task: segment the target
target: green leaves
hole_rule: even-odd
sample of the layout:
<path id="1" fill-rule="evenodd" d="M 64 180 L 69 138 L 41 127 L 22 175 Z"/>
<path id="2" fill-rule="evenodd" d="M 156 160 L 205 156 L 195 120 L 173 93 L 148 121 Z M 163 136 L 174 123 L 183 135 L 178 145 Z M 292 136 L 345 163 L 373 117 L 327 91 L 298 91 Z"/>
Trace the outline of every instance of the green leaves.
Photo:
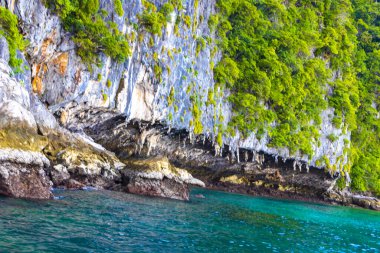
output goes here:
<path id="1" fill-rule="evenodd" d="M 230 88 L 232 92 L 230 99 L 235 113 L 229 127 L 237 128 L 246 136 L 253 132 L 259 133 L 268 132 L 271 138 L 271 145 L 279 147 L 287 147 L 293 152 L 300 151 L 312 156 L 311 146 L 317 138 L 318 133 L 317 129 L 320 122 L 320 114 L 326 107 L 326 88 L 327 81 L 332 75 L 326 71 L 324 60 L 310 57 L 316 45 L 322 44 L 321 34 L 318 22 L 318 11 L 307 5 L 296 7 L 292 1 L 286 9 L 280 0 L 254 2 L 250 1 L 219 1 L 218 6 L 222 17 L 217 27 L 224 56 L 222 60 L 216 67 L 214 71 L 214 77 L 217 83 L 223 84 Z M 305 16 L 305 25 L 302 21 Z"/>
<path id="2" fill-rule="evenodd" d="M 214 70 L 215 80 L 217 84 L 225 84 L 229 87 L 233 87 L 235 83 L 235 81 L 239 79 L 240 75 L 240 71 L 238 67 L 236 62 L 232 59 L 228 57 L 224 58 L 223 58 Z"/>
<path id="3" fill-rule="evenodd" d="M 98 63 L 99 53 L 103 53 L 120 62 L 125 61 L 130 54 L 130 49 L 129 44 L 125 38 L 118 29 L 116 24 L 112 22 L 105 22 L 99 11 L 99 0 L 47 0 L 47 5 L 55 11 L 60 17 L 64 25 L 65 29 L 72 33 L 73 39 L 77 46 L 77 50 L 78 54 L 91 70 L 91 64 Z M 116 11 L 118 15 L 123 15 L 123 10 L 120 0 L 115 0 L 114 2 Z"/>
<path id="4" fill-rule="evenodd" d="M 4 36 L 8 42 L 9 48 L 10 58 L 9 63 L 11 67 L 13 67 L 15 72 L 21 71 L 20 67 L 22 63 L 21 59 L 17 59 L 17 50 L 24 50 L 25 46 L 26 46 L 26 42 L 23 38 L 18 29 L 18 23 L 17 16 L 12 13 L 6 8 L 0 6 L 0 35 Z"/>
<path id="5" fill-rule="evenodd" d="M 380 142 L 379 134 L 380 124 L 379 115 L 380 91 L 380 31 L 378 18 L 380 14 L 380 3 L 372 0 L 344 0 L 300 1 L 292 0 L 284 2 L 279 0 L 218 0 L 219 13 L 209 19 L 210 30 L 216 28 L 219 39 L 218 45 L 222 49 L 223 57 L 219 64 L 214 68 L 214 78 L 217 84 L 227 86 L 231 91 L 230 100 L 234 113 L 228 128 L 230 133 L 234 133 L 237 128 L 245 137 L 253 132 L 258 135 L 268 133 L 271 147 L 288 147 L 292 154 L 298 152 L 312 156 L 313 145 L 318 145 L 321 112 L 329 106 L 335 109 L 333 123 L 345 132 L 352 131 L 352 143 L 345 144 L 349 157 L 349 162 L 344 168 L 338 164 L 329 167 L 349 171 L 352 164 L 352 188 L 361 191 L 370 190 L 380 195 Z"/>
<path id="6" fill-rule="evenodd" d="M 171 15 L 174 11 L 176 7 L 179 10 L 183 9 L 181 0 L 172 0 L 164 4 L 158 12 L 156 6 L 151 1 L 143 0 L 144 9 L 142 14 L 137 15 L 140 24 L 145 30 L 153 35 L 157 35 L 161 37 L 163 28 L 166 26 L 167 22 L 170 22 L 172 17 Z"/>
<path id="7" fill-rule="evenodd" d="M 356 114 L 357 128 L 352 131 L 352 141 L 353 147 L 351 150 L 353 165 L 351 170 L 352 188 L 357 191 L 371 191 L 380 196 L 380 125 L 379 114 L 380 56 L 380 43 L 379 45 L 380 32 L 378 18 L 380 15 L 380 3 L 372 0 L 353 0 L 354 11 L 353 16 L 356 22 L 358 42 L 355 63 L 356 70 L 359 78 L 358 83 L 358 96 L 353 98 L 355 102 L 360 104 Z"/>
<path id="8" fill-rule="evenodd" d="M 122 5 L 121 0 L 114 0 L 114 4 L 115 12 L 116 12 L 118 16 L 123 16 L 124 14 L 123 6 Z"/>

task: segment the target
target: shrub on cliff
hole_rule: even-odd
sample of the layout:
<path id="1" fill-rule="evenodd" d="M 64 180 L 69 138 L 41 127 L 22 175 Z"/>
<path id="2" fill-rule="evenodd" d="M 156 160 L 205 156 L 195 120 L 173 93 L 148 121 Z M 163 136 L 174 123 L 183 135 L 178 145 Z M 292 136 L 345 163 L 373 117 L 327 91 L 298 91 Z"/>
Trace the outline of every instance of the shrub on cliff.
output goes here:
<path id="1" fill-rule="evenodd" d="M 352 0 L 292 1 L 270 0 L 255 1 L 251 0 L 217 0 L 218 13 L 209 20 L 210 29 L 216 31 L 219 38 L 218 44 L 223 53 L 223 59 L 214 69 L 215 81 L 230 88 L 231 92 L 230 99 L 234 113 L 229 125 L 231 135 L 237 129 L 246 137 L 253 132 L 259 137 L 267 132 L 269 139 L 269 146 L 288 148 L 292 154 L 298 152 L 313 157 L 313 146 L 319 145 L 319 130 L 321 126 L 321 112 L 328 107 L 334 108 L 333 124 L 345 132 L 352 131 L 352 143 L 347 143 L 344 155 L 348 155 L 350 161 L 346 164 L 337 162 L 331 169 L 341 172 L 351 172 L 353 189 L 361 191 L 371 190 L 380 195 L 380 175 L 379 106 L 380 40 L 379 25 L 380 3 L 372 0 Z M 242 73 L 239 77 L 233 73 Z"/>
<path id="2" fill-rule="evenodd" d="M 372 190 L 380 196 L 380 125 L 379 114 L 380 98 L 379 94 L 380 80 L 380 32 L 379 28 L 380 6 L 380 2 L 369 0 L 353 0 L 353 16 L 358 32 L 357 34 L 358 42 L 355 60 L 356 69 L 358 77 L 359 101 L 360 105 L 356 114 L 357 126 L 352 133 L 352 146 L 351 155 L 353 158 L 353 166 L 351 170 L 352 188 L 358 191 Z"/>
<path id="3" fill-rule="evenodd" d="M 164 4 L 158 12 L 156 5 L 149 1 L 144 0 L 142 1 L 144 8 L 142 13 L 138 15 L 139 23 L 145 30 L 154 35 L 162 36 L 162 30 L 166 25 L 166 23 L 170 21 L 172 13 L 177 5 L 182 6 L 177 3 L 173 4 L 169 2 Z"/>
<path id="4" fill-rule="evenodd" d="M 62 20 L 65 29 L 72 33 L 73 39 L 77 46 L 77 51 L 82 60 L 90 66 L 93 63 L 98 63 L 98 59 L 99 53 L 103 53 L 120 62 L 125 61 L 130 54 L 130 47 L 125 37 L 118 29 L 116 24 L 112 22 L 106 22 L 99 9 L 99 0 L 46 0 L 47 6 L 59 15 Z M 121 2 L 115 6 L 117 14 L 121 14 L 120 6 Z"/>
<path id="5" fill-rule="evenodd" d="M 9 48 L 9 52 L 10 56 L 9 65 L 14 68 L 15 72 L 20 71 L 20 67 L 23 60 L 17 58 L 17 50 L 24 50 L 26 43 L 23 38 L 18 29 L 18 23 L 17 16 L 5 8 L 0 6 L 0 35 L 4 36 L 8 42 Z"/>
<path id="6" fill-rule="evenodd" d="M 115 11 L 119 16 L 123 16 L 124 14 L 123 6 L 122 5 L 121 0 L 114 0 Z"/>

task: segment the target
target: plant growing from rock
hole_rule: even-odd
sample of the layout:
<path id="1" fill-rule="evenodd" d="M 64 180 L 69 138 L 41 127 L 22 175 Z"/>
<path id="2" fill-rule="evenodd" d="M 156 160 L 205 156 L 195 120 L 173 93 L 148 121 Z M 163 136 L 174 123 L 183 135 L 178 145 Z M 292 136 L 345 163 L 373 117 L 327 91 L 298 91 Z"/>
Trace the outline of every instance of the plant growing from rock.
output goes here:
<path id="1" fill-rule="evenodd" d="M 0 36 L 4 36 L 7 41 L 9 48 L 10 59 L 9 60 L 9 65 L 14 68 L 14 72 L 18 72 L 22 70 L 20 68 L 23 60 L 17 58 L 17 50 L 23 51 L 27 43 L 23 38 L 18 29 L 18 20 L 16 15 L 15 15 L 6 8 L 0 6 Z"/>
<path id="2" fill-rule="evenodd" d="M 65 29 L 71 33 L 73 40 L 77 46 L 77 53 L 88 66 L 91 70 L 91 64 L 99 62 L 99 53 L 103 53 L 115 60 L 121 62 L 125 61 L 130 54 L 130 49 L 128 41 L 126 39 L 117 28 L 116 24 L 112 22 L 106 22 L 101 14 L 99 10 L 99 0 L 46 0 L 47 6 L 57 13 L 61 19 Z M 114 2 L 121 2 L 119 0 Z"/>

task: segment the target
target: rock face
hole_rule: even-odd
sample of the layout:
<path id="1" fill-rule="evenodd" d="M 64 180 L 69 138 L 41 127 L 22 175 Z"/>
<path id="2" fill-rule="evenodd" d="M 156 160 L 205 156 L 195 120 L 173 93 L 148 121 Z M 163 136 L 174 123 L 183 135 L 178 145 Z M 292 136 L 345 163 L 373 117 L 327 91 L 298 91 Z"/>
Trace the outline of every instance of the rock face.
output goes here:
<path id="1" fill-rule="evenodd" d="M 258 153 L 243 149 L 239 150 L 240 162 L 236 162 L 236 157 L 227 149 L 220 154 L 213 146 L 210 140 L 201 136 L 193 139 L 187 131 L 170 131 L 166 126 L 158 124 L 153 125 L 148 122 L 135 121 L 127 123 L 124 116 L 117 116 L 97 125 L 86 128 L 86 133 L 93 137 L 95 141 L 100 143 L 106 148 L 114 152 L 117 156 L 126 161 L 137 158 L 141 161 L 162 155 L 168 158 L 171 164 L 185 169 L 205 183 L 208 188 L 240 193 L 263 196 L 270 196 L 311 201 L 325 202 L 357 206 L 378 210 L 378 199 L 364 196 L 360 198 L 348 192 L 338 190 L 336 186 L 337 176 L 323 170 L 298 161 L 275 156 L 264 153 Z M 153 195 L 161 186 L 150 181 L 146 186 L 138 178 L 137 182 L 132 182 L 131 191 Z M 143 162 L 138 167 L 148 167 Z"/>
<path id="2" fill-rule="evenodd" d="M 187 171 L 177 168 L 170 164 L 169 160 L 167 158 L 158 157 L 142 160 L 130 160 L 126 162 L 127 168 L 122 171 L 124 189 L 128 192 L 142 195 L 163 197 L 182 200 L 189 200 L 189 189 L 188 185 L 196 185 L 201 187 L 205 187 L 205 184 L 201 181 L 192 177 Z"/>
<path id="3" fill-rule="evenodd" d="M 50 181 L 44 170 L 50 166 L 50 162 L 41 151 L 46 146 L 47 142 L 45 138 L 37 134 L 37 124 L 32 114 L 29 110 L 30 104 L 28 93 L 15 79 L 9 76 L 11 71 L 4 59 L 0 59 L 0 194 L 12 197 L 40 199 L 47 199 L 52 197 Z M 2 57 L 7 54 L 1 53 Z"/>
<path id="4" fill-rule="evenodd" d="M 351 193 L 351 196 L 352 204 L 355 205 L 363 207 L 369 209 L 380 211 L 380 200 L 374 197 L 363 196 L 359 195 L 352 195 Z"/>
<path id="5" fill-rule="evenodd" d="M 172 131 L 168 134 L 168 128 L 162 125 L 152 125 L 148 123 L 136 122 L 125 123 L 125 117 L 118 116 L 96 126 L 86 129 L 87 133 L 106 148 L 112 151 L 123 160 L 137 158 L 147 158 L 162 155 L 166 156 L 172 164 L 185 168 L 193 175 L 207 183 L 208 187 L 258 195 L 271 195 L 323 200 L 324 193 L 334 186 L 336 178 L 323 170 L 300 163 L 294 160 L 287 160 L 264 153 L 255 153 L 248 150 L 240 149 L 241 162 L 237 163 L 235 156 L 226 150 L 221 155 L 214 149 L 210 140 L 200 137 L 191 139 L 188 133 L 183 131 Z"/>
<path id="6" fill-rule="evenodd" d="M 111 189 L 116 183 L 120 182 L 120 170 L 126 166 L 118 160 L 113 154 L 84 148 L 85 149 L 78 149 L 66 148 L 58 153 L 56 157 L 55 164 L 50 171 L 51 178 L 55 186 L 71 189 L 77 189 L 86 186 L 90 186 L 98 188 Z"/>
<path id="7" fill-rule="evenodd" d="M 183 1 L 183 10 L 173 12 L 161 37 L 150 34 L 141 26 L 136 26 L 138 19 L 144 8 L 141 0 L 123 1 L 124 16 L 116 15 L 112 1 L 100 0 L 100 9 L 107 13 L 105 21 L 113 21 L 125 36 L 139 35 L 130 41 L 132 56 L 122 64 L 102 54 L 98 54 L 101 65 L 92 66 L 92 72 L 76 53 L 76 46 L 56 15 L 46 8 L 42 0 L 1 0 L 0 5 L 5 6 L 18 16 L 22 33 L 29 42 L 25 52 L 18 52 L 18 57 L 23 60 L 24 72 L 15 74 L 8 65 L 9 56 L 7 40 L 0 36 L 0 144 L 1 170 L 0 193 L 15 197 L 44 198 L 50 197 L 46 190 L 50 179 L 54 187 L 78 189 L 88 186 L 109 189 L 118 189 L 134 193 L 188 200 L 188 185 L 194 184 L 202 186 L 201 182 L 177 167 L 183 168 L 207 183 L 207 187 L 254 194 L 325 200 L 343 204 L 355 204 L 373 208 L 377 205 L 375 201 L 346 195 L 335 188 L 336 175 L 331 175 L 316 167 L 316 160 L 325 158 L 338 167 L 347 162 L 344 154 L 345 140 L 349 140 L 350 134 L 334 127 L 331 121 L 333 110 L 327 109 L 321 116 L 322 121 L 320 145 L 314 147 L 315 156 L 311 159 L 300 154 L 290 155 L 288 150 L 269 147 L 266 135 L 259 141 L 254 134 L 243 140 L 238 131 L 234 137 L 223 136 L 223 147 L 215 141 L 220 125 L 226 125 L 233 113 L 228 100 L 228 90 L 222 91 L 213 80 L 213 66 L 221 59 L 221 54 L 215 50 L 215 36 L 209 29 L 208 20 L 215 12 L 216 0 Z M 202 126 L 201 134 L 195 137 L 194 123 L 197 119 Z M 177 18 L 185 16 L 192 22 L 189 26 L 183 21 L 176 23 Z M 215 103 L 207 103 L 209 92 L 214 92 Z M 167 1 L 161 0 L 152 0 L 158 9 Z M 192 114 L 195 105 L 201 113 L 198 119 Z M 203 38 L 209 39 L 203 48 L 199 48 L 199 41 Z M 37 162 L 24 157 L 40 157 L 44 162 Z M 23 154 L 17 161 L 8 154 Z M 161 75 L 154 74 L 157 66 L 161 68 Z M 335 141 L 328 140 L 330 135 L 339 136 Z M 24 183 L 28 177 L 33 184 Z"/>
<path id="8" fill-rule="evenodd" d="M 129 120 L 133 119 L 152 122 L 159 121 L 173 128 L 194 132 L 194 121 L 199 120 L 203 129 L 202 133 L 214 142 L 218 133 L 220 125 L 226 125 L 232 114 L 231 105 L 227 102 L 228 91 L 223 91 L 214 85 L 213 66 L 221 59 L 221 54 L 215 50 L 215 34 L 209 29 L 208 20 L 215 12 L 216 0 L 199 0 L 196 5 L 193 0 L 183 0 L 183 10 L 174 12 L 163 31 L 163 36 L 151 35 L 142 27 L 137 28 L 139 14 L 143 12 L 144 8 L 141 0 L 134 0 L 123 3 L 124 14 L 120 18 L 115 12 L 112 1 L 100 0 L 100 8 L 108 13 L 104 20 L 114 22 L 120 31 L 128 36 L 137 35 L 130 43 L 132 55 L 125 63 L 119 63 L 100 53 L 101 66 L 94 66 L 91 72 L 75 52 L 75 46 L 70 36 L 63 28 L 59 18 L 46 8 L 41 0 L 34 1 L 18 0 L 16 1 L 5 1 L 7 6 L 12 9 L 21 21 L 23 33 L 30 43 L 27 49 L 28 61 L 31 71 L 31 82 L 26 84 L 27 89 L 35 92 L 40 98 L 46 104 L 63 119 L 73 123 L 72 114 L 66 112 L 66 105 L 74 102 L 77 106 L 76 111 L 80 114 L 85 113 L 92 117 L 91 112 L 98 111 L 90 109 L 99 108 L 126 115 Z M 223 141 L 228 149 L 235 154 L 237 160 L 240 160 L 238 148 L 242 148 L 309 162 L 313 165 L 322 158 L 328 158 L 330 163 L 341 167 L 347 160 L 338 158 L 344 156 L 344 141 L 349 139 L 350 134 L 334 127 L 331 121 L 333 110 L 328 109 L 321 116 L 322 121 L 320 145 L 314 147 L 314 155 L 312 159 L 300 154 L 291 155 L 288 150 L 268 147 L 269 137 L 265 136 L 259 141 L 254 134 L 243 140 L 238 131 L 235 137 L 224 136 Z M 193 119 L 194 95 L 199 103 L 196 105 L 201 113 L 199 119 Z M 209 91 L 214 91 L 215 105 L 207 103 Z M 166 0 L 155 0 L 151 1 L 159 10 Z M 199 48 L 199 40 L 208 38 L 204 47 Z M 159 77 L 155 73 L 156 64 L 163 70 Z M 330 142 L 328 135 L 340 136 L 337 140 Z M 188 16 L 191 24 L 187 25 L 183 20 L 182 16 Z M 76 131 L 82 131 L 82 125 L 73 126 Z M 176 24 L 177 18 L 182 21 Z"/>
<path id="9" fill-rule="evenodd" d="M 0 149 L 0 194 L 2 195 L 19 198 L 44 199 L 48 199 L 52 197 L 50 190 L 50 181 L 43 168 L 47 168 L 50 164 L 49 160 L 44 156 L 36 152 L 24 151 L 9 149 Z"/>
<path id="10" fill-rule="evenodd" d="M 35 120 L 32 114 L 24 108 L 18 102 L 11 100 L 6 102 L 5 102 L 0 105 L 0 115 L 3 115 L 0 119 L 0 128 L 16 128 L 18 127 L 22 129 L 31 129 L 31 130 L 36 132 L 37 130 L 37 125 Z"/>
<path id="11" fill-rule="evenodd" d="M 347 205 L 358 206 L 369 209 L 380 211 L 380 200 L 377 198 L 373 197 L 354 194 L 346 190 L 340 191 L 336 191 L 332 190 L 325 195 L 326 200 L 329 201 L 340 204 Z"/>
<path id="12" fill-rule="evenodd" d="M 92 141 L 89 137 L 74 133 L 60 127 L 52 113 L 40 101 L 33 93 L 29 93 L 17 79 L 11 76 L 11 70 L 5 60 L 0 58 L 0 183 L 0 194 L 13 197 L 44 199 L 53 197 L 49 189 L 53 186 L 63 186 L 69 188 L 80 188 L 87 185 L 102 188 L 108 188 L 120 181 L 120 175 L 118 170 L 124 166 L 113 154 Z"/>
<path id="13" fill-rule="evenodd" d="M 142 171 L 126 169 L 124 164 L 112 153 L 105 149 L 83 133 L 73 133 L 61 127 L 53 115 L 32 92 L 28 92 L 18 81 L 15 77 L 11 77 L 11 70 L 4 60 L 0 58 L 0 194 L 12 197 L 38 199 L 52 198 L 51 186 L 69 189 L 81 189 L 88 186 L 107 189 L 122 189 L 132 193 L 185 200 L 189 199 L 189 191 L 188 184 L 197 184 L 202 186 L 202 182 L 196 180 L 186 171 L 174 168 L 168 161 L 147 161 L 147 168 L 136 162 L 129 165 Z M 92 123 L 107 116 L 115 116 L 110 112 L 101 111 L 98 117 L 84 118 Z M 125 185 L 121 183 L 128 179 L 129 184 Z M 60 115 L 60 120 L 64 122 L 64 116 Z M 6 41 L 0 41 L 6 46 Z M 2 57 L 7 56 L 3 52 Z"/>
<path id="14" fill-rule="evenodd" d="M 9 60 L 9 49 L 8 44 L 5 38 L 6 37 L 0 36 L 0 59 L 2 59 L 6 62 L 10 61 Z"/>

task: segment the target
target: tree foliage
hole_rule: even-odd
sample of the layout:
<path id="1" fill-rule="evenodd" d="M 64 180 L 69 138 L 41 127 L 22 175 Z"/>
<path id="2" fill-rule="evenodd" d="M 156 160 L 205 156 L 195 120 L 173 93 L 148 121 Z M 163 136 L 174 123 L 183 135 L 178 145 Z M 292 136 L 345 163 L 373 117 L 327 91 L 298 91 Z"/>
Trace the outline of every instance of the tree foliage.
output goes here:
<path id="1" fill-rule="evenodd" d="M 10 60 L 9 61 L 10 66 L 13 67 L 16 72 L 20 71 L 20 67 L 22 63 L 22 60 L 17 58 L 17 50 L 24 50 L 26 43 L 23 38 L 18 29 L 18 23 L 17 16 L 4 7 L 0 7 L 0 35 L 5 37 L 8 43 L 9 47 Z"/>
<path id="2" fill-rule="evenodd" d="M 173 12 L 177 9 L 178 10 L 182 10 L 183 6 L 182 5 L 182 0 L 171 0 L 165 3 L 161 7 L 159 11 L 154 3 L 147 0 L 142 1 L 144 8 L 142 13 L 138 15 L 139 22 L 142 27 L 148 32 L 154 35 L 162 36 L 162 31 L 166 24 L 171 21 L 172 16 L 171 16 Z"/>
<path id="3" fill-rule="evenodd" d="M 371 190 L 380 195 L 380 122 L 379 115 L 380 98 L 379 94 L 380 78 L 380 3 L 375 1 L 365 0 L 353 0 L 354 11 L 353 16 L 358 32 L 357 36 L 358 40 L 358 45 L 355 60 L 356 69 L 358 74 L 358 84 L 360 104 L 357 115 L 356 114 L 358 127 L 352 132 L 352 140 L 353 146 L 352 150 L 353 162 L 353 166 L 351 171 L 352 187 L 354 190 L 361 191 Z"/>
<path id="4" fill-rule="evenodd" d="M 99 0 L 47 0 L 47 5 L 57 13 L 62 20 L 65 29 L 72 33 L 73 39 L 77 46 L 77 51 L 82 60 L 89 65 L 98 62 L 98 56 L 100 52 L 104 53 L 117 61 L 122 62 L 130 55 L 130 50 L 129 45 L 125 37 L 118 29 L 116 24 L 112 22 L 106 22 L 99 9 Z M 120 0 L 115 0 L 115 9 L 118 15 L 123 14 Z"/>
<path id="5" fill-rule="evenodd" d="M 218 44 L 223 53 L 223 58 L 214 70 L 214 77 L 217 84 L 227 86 L 231 91 L 230 99 L 234 113 L 229 126 L 230 133 L 234 134 L 237 128 L 245 137 L 254 132 L 258 137 L 268 134 L 270 141 L 269 145 L 275 147 L 288 147 L 291 153 L 300 152 L 313 157 L 313 146 L 318 145 L 322 111 L 328 107 L 334 108 L 334 125 L 346 131 L 352 131 L 352 141 L 349 153 L 353 188 L 360 191 L 371 190 L 380 194 L 379 125 L 379 40 L 379 3 L 373 0 L 324 0 L 318 1 L 300 0 L 217 0 L 218 13 L 210 18 L 211 31 L 215 29 L 219 38 Z M 350 171 L 349 166 L 340 169 Z"/>
<path id="6" fill-rule="evenodd" d="M 119 16 L 123 16 L 124 14 L 124 12 L 121 0 L 114 0 L 115 11 Z"/>

